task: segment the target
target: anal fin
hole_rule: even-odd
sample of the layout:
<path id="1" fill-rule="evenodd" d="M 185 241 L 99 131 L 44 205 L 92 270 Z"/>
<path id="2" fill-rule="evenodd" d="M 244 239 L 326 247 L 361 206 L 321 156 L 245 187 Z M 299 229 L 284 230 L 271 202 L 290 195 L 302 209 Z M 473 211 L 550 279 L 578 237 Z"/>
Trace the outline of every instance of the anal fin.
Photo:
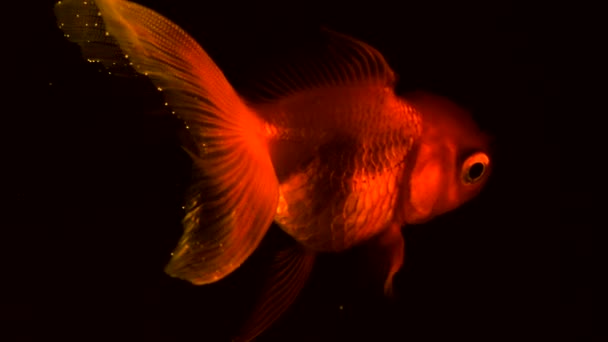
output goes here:
<path id="1" fill-rule="evenodd" d="M 293 303 L 305 284 L 313 267 L 315 257 L 315 253 L 307 250 L 298 245 L 294 245 L 277 253 L 264 286 L 259 300 L 250 316 L 241 330 L 238 336 L 233 339 L 233 342 L 244 342 L 253 340 L 274 323 Z"/>

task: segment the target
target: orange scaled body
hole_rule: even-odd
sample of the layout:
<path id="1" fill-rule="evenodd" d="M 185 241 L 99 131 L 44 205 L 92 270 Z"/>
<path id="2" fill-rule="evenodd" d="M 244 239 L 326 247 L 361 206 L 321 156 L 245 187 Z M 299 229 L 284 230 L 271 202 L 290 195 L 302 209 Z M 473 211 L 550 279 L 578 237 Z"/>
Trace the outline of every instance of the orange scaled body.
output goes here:
<path id="1" fill-rule="evenodd" d="M 194 40 L 174 23 L 141 5 L 122 0 L 70 0 L 59 3 L 55 8 L 59 24 L 69 39 L 79 44 L 85 57 L 111 68 L 121 63 L 148 77 L 162 92 L 168 104 L 189 129 L 194 148 L 189 150 L 195 165 L 195 181 L 188 196 L 183 234 L 166 269 L 170 275 L 198 284 L 215 282 L 230 274 L 246 260 L 259 244 L 273 220 L 296 241 L 295 245 L 277 253 L 262 299 L 238 339 L 251 340 L 269 326 L 295 299 L 310 273 L 316 254 L 320 252 L 338 252 L 373 239 L 381 247 L 385 265 L 385 293 L 392 294 L 392 278 L 403 263 L 404 243 L 400 228 L 406 224 L 421 223 L 458 206 L 476 195 L 486 181 L 490 168 L 486 137 L 477 128 L 465 111 L 444 98 L 424 93 L 415 93 L 401 98 L 394 93 L 395 76 L 381 54 L 369 45 L 340 34 L 328 32 L 329 46 L 327 53 L 304 69 L 287 70 L 267 88 L 274 93 L 272 99 L 254 104 L 248 103 L 236 93 L 217 66 Z"/>

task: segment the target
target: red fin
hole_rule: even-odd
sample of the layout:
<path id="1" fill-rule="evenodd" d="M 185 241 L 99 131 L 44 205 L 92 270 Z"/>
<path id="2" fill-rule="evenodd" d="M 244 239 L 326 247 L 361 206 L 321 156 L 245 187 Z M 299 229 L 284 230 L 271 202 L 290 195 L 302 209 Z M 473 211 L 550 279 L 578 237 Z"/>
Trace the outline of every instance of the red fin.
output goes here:
<path id="1" fill-rule="evenodd" d="M 269 327 L 283 314 L 294 301 L 304 286 L 314 264 L 315 254 L 298 245 L 278 253 L 272 266 L 270 275 L 263 290 L 262 295 L 253 312 L 241 331 L 239 336 L 232 340 L 234 342 L 240 342 L 251 341 Z"/>
<path id="2" fill-rule="evenodd" d="M 378 277 L 382 279 L 384 283 L 384 292 L 387 297 L 394 297 L 393 283 L 395 274 L 398 272 L 403 264 L 405 251 L 405 242 L 399 225 L 393 224 L 381 233 L 367 245 L 367 251 L 366 255 L 371 258 L 370 262 L 373 263 L 372 269 L 375 274 L 374 280 Z"/>
<path id="3" fill-rule="evenodd" d="M 363 42 L 348 36 L 327 29 L 323 29 L 324 36 L 326 43 L 319 53 L 301 58 L 299 63 L 278 68 L 279 72 L 270 72 L 271 76 L 264 81 L 256 84 L 266 95 L 257 94 L 260 98 L 268 100 L 289 96 L 302 91 L 324 87 L 341 86 L 354 86 L 361 85 L 385 87 L 393 87 L 395 80 L 395 74 L 382 55 L 374 48 Z"/>
<path id="4" fill-rule="evenodd" d="M 404 261 L 405 241 L 401 232 L 400 226 L 393 224 L 380 236 L 380 244 L 386 249 L 388 258 L 387 260 L 388 264 L 388 270 L 384 286 L 384 294 L 392 298 L 394 296 L 393 283 L 394 276 L 400 269 Z"/>
<path id="5" fill-rule="evenodd" d="M 170 275 L 188 280 L 195 284 L 206 284 L 223 278 L 243 263 L 258 245 L 273 220 L 278 200 L 278 183 L 266 145 L 262 120 L 244 104 L 212 60 L 192 38 L 175 24 L 151 10 L 135 3 L 122 0 L 66 0 L 56 5 L 55 10 L 61 27 L 69 38 L 80 45 L 86 58 L 98 59 L 107 66 L 127 58 L 136 71 L 147 76 L 161 90 L 167 102 L 179 117 L 185 121 L 198 150 L 191 151 L 198 177 L 191 189 L 186 207 L 183 235 L 166 270 Z"/>

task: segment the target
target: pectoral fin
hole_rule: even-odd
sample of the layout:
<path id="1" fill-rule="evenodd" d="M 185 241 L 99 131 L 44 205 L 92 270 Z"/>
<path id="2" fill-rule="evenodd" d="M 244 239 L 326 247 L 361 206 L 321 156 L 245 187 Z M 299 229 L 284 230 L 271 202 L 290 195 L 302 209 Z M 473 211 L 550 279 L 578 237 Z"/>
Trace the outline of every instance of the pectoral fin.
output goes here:
<path id="1" fill-rule="evenodd" d="M 285 312 L 294 301 L 304 286 L 313 266 L 315 254 L 298 245 L 295 245 L 287 249 L 280 251 L 276 256 L 260 298 L 254 309 L 253 313 L 245 324 L 238 337 L 234 338 L 232 342 L 240 342 L 251 341 L 265 330 Z"/>
<path id="2" fill-rule="evenodd" d="M 367 254 L 369 261 L 372 265 L 374 274 L 374 279 L 381 278 L 384 282 L 383 288 L 386 296 L 393 297 L 394 293 L 393 285 L 394 277 L 403 264 L 405 249 L 405 242 L 401 232 L 400 225 L 393 224 L 374 239 L 367 247 Z"/>
<path id="3" fill-rule="evenodd" d="M 387 255 L 388 271 L 384 286 L 384 294 L 392 298 L 394 296 L 393 283 L 394 276 L 399 270 L 403 264 L 405 247 L 405 242 L 400 229 L 400 226 L 394 224 L 388 229 L 386 230 L 380 238 L 381 244 L 385 248 Z"/>

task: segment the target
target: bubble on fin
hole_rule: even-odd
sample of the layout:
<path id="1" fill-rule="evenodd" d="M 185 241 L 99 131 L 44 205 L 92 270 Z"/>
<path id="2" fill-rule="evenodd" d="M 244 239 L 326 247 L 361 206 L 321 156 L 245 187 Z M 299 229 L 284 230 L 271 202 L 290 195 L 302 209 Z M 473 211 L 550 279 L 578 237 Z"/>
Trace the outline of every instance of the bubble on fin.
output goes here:
<path id="1" fill-rule="evenodd" d="M 83 56 L 87 61 L 95 63 L 100 63 L 107 69 L 108 74 L 122 76 L 135 76 L 137 73 L 128 59 L 129 57 L 120 49 L 118 44 L 107 29 L 104 22 L 104 17 L 94 1 L 82 1 L 61 1 L 56 4 L 55 9 L 58 27 L 64 32 L 64 36 L 69 40 L 80 45 Z"/>

